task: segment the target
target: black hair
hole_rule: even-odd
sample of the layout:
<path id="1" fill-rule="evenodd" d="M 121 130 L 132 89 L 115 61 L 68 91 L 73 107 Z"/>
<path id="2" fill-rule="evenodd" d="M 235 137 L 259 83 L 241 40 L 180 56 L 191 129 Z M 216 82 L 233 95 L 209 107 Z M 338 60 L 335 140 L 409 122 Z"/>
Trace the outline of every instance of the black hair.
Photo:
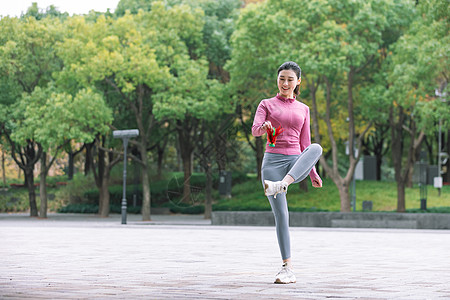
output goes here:
<path id="1" fill-rule="evenodd" d="M 299 80 L 301 77 L 301 69 L 298 64 L 292 61 L 288 61 L 286 62 L 285 62 L 278 68 L 277 75 L 283 70 L 293 70 Z M 299 90 L 300 85 L 297 85 L 295 89 L 294 90 L 295 95 L 297 95 L 298 96 L 300 92 L 300 88 Z"/>

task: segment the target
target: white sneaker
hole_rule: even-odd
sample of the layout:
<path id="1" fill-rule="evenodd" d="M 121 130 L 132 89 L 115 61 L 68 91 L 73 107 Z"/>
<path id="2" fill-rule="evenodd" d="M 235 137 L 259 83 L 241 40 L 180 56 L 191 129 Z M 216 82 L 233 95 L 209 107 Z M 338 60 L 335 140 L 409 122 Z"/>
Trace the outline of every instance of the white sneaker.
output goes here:
<path id="1" fill-rule="evenodd" d="M 294 283 L 296 282 L 296 278 L 294 274 L 293 273 L 292 268 L 286 263 L 284 263 L 281 269 L 276 276 L 274 283 L 281 284 L 285 284 Z"/>
<path id="2" fill-rule="evenodd" d="M 287 193 L 288 184 L 286 182 L 282 181 L 277 181 L 275 182 L 267 180 L 264 180 L 264 191 L 266 196 L 269 196 L 274 195 L 274 198 L 276 198 L 276 195 L 283 192 Z"/>

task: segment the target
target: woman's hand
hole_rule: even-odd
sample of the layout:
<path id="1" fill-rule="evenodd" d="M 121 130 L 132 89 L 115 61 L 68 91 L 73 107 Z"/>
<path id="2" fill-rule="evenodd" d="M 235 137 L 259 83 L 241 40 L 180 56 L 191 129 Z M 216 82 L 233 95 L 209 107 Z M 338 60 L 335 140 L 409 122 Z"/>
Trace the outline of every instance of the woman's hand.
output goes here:
<path id="1" fill-rule="evenodd" d="M 266 131 L 267 129 L 272 130 L 273 128 L 273 127 L 270 121 L 268 121 L 264 122 L 261 126 L 261 130 L 262 129 Z"/>
<path id="2" fill-rule="evenodd" d="M 315 178 L 317 179 L 312 180 L 312 186 L 316 188 L 321 188 L 322 186 L 322 179 L 321 181 L 320 177 Z"/>

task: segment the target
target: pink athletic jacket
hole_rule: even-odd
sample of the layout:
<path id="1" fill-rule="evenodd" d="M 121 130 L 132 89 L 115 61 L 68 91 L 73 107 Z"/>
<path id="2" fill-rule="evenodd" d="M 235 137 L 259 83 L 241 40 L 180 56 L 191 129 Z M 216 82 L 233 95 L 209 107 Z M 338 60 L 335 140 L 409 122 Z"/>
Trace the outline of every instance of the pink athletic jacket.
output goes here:
<path id="1" fill-rule="evenodd" d="M 268 141 L 266 145 L 266 153 L 275 153 L 287 155 L 298 155 L 311 144 L 310 127 L 310 120 L 309 107 L 303 103 L 290 98 L 286 99 L 278 94 L 275 97 L 261 101 L 256 111 L 252 128 L 252 132 L 253 136 L 261 136 L 267 132 L 260 128 L 265 121 L 270 121 L 273 127 L 276 128 L 281 125 L 284 130 L 277 138 L 275 147 L 270 147 Z M 312 180 L 319 177 L 314 167 L 309 174 Z"/>

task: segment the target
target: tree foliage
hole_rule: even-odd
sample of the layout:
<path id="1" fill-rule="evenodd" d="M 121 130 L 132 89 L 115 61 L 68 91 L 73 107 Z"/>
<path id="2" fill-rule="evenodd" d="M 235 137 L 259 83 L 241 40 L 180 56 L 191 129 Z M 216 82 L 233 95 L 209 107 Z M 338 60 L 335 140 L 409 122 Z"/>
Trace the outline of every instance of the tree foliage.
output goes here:
<path id="1" fill-rule="evenodd" d="M 444 129 L 450 128 L 449 105 L 435 95 L 447 93 L 449 44 L 448 0 L 424 0 L 413 2 L 405 0 L 314 0 L 310 1 L 288 0 L 249 1 L 231 0 L 121 0 L 114 13 L 94 13 L 71 17 L 52 6 L 42 11 L 35 2 L 20 18 L 2 17 L 0 22 L 0 126 L 12 154 L 27 176 L 33 215 L 33 168 L 38 159 L 45 165 L 69 141 L 90 144 L 96 139 L 97 166 L 104 179 L 98 182 L 102 197 L 106 197 L 110 170 L 118 158 L 119 143 L 111 138 L 110 129 L 139 128 L 140 136 L 131 142 L 131 157 L 142 165 L 143 199 L 143 219 L 150 219 L 149 171 L 152 151 L 157 151 L 158 169 L 162 169 L 165 145 L 177 144 L 185 173 L 185 194 L 190 192 L 189 180 L 194 161 L 198 161 L 211 180 L 212 164 L 215 157 L 221 171 L 225 168 L 224 158 L 230 139 L 226 127 L 240 123 L 242 129 L 232 134 L 247 142 L 255 152 L 258 169 L 263 157 L 263 140 L 249 135 L 254 113 L 260 100 L 277 94 L 276 69 L 284 61 L 295 60 L 303 69 L 300 100 L 311 107 L 313 138 L 323 146 L 322 168 L 340 189 L 342 211 L 350 211 L 348 187 L 359 157 L 350 146 L 349 159 L 344 159 L 344 143 L 356 141 L 360 152 L 362 143 L 380 157 L 386 152 L 386 130 L 391 132 L 391 151 L 399 189 L 399 211 L 405 210 L 401 186 L 409 180 L 423 139 L 434 134 L 440 120 Z M 209 185 L 207 202 L 211 205 L 211 190 Z M 92 155 L 86 151 L 87 161 L 93 163 Z"/>
<path id="2" fill-rule="evenodd" d="M 448 15 L 444 15 L 448 10 L 448 1 L 430 0 L 420 2 L 415 13 L 415 18 L 408 30 L 393 46 L 392 53 L 388 61 L 388 77 L 389 87 L 385 94 L 389 102 L 391 134 L 393 159 L 397 184 L 398 198 L 397 210 L 402 212 L 406 210 L 405 191 L 405 186 L 412 175 L 412 169 L 417 158 L 426 133 L 436 132 L 438 120 L 443 120 L 444 129 L 449 128 L 449 106 L 442 102 L 440 98 L 435 96 L 435 92 L 446 93 L 449 74 L 449 26 Z"/>

